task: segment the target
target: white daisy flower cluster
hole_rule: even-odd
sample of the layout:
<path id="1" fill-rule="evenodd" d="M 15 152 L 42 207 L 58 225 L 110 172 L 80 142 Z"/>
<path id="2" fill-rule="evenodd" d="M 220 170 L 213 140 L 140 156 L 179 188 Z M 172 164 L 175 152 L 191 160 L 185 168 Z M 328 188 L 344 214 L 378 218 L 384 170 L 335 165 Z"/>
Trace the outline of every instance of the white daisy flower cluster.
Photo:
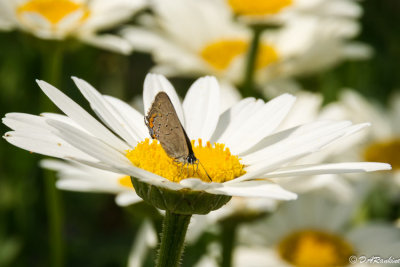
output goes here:
<path id="1" fill-rule="evenodd" d="M 274 10 L 280 14 L 281 9 L 277 7 L 282 5 L 282 13 L 287 14 L 283 10 L 292 10 L 285 20 L 281 21 L 282 25 L 279 29 L 267 29 L 262 34 L 255 62 L 255 79 L 260 84 L 273 80 L 319 71 L 347 58 L 364 58 L 369 56 L 371 52 L 366 45 L 348 41 L 358 34 L 360 30 L 356 19 L 361 13 L 360 8 L 355 1 L 250 1 L 216 1 L 212 0 L 196 1 L 175 0 L 169 1 L 156 0 L 152 2 L 151 7 L 155 14 L 154 16 L 144 16 L 140 19 L 142 26 L 128 27 L 121 32 L 137 50 L 151 53 L 156 64 L 152 71 L 169 76 L 185 76 L 212 75 L 235 84 L 240 84 L 244 78 L 247 57 L 253 34 L 252 30 L 246 25 L 237 21 L 229 5 L 235 9 L 249 8 L 261 12 L 264 8 Z M 332 11 L 328 17 L 323 14 Z"/>
<path id="2" fill-rule="evenodd" d="M 400 247 L 400 230 L 392 225 L 385 223 L 379 222 L 349 227 L 354 213 L 359 207 L 360 202 L 356 201 L 352 203 L 341 203 L 325 197 L 320 193 L 301 195 L 297 201 L 283 203 L 275 213 L 269 217 L 241 227 L 239 237 L 241 245 L 235 249 L 233 266 L 250 266 L 255 267 L 276 266 L 280 267 L 301 266 L 386 266 L 382 264 L 366 261 L 376 256 L 383 260 L 391 257 L 395 260 Z M 197 263 L 196 267 L 207 267 L 218 266 L 218 255 L 213 255 L 214 248 Z"/>
<path id="3" fill-rule="evenodd" d="M 143 8 L 146 4 L 146 0 L 117 0 L 113 1 L 101 0 L 87 1 L 89 0 L 0 0 L 0 29 L 6 30 L 19 29 L 30 33 L 40 38 L 61 40 L 71 36 L 84 42 L 98 47 L 115 51 L 120 53 L 127 54 L 131 52 L 132 48 L 126 40 L 114 34 L 99 34 L 100 31 L 106 30 L 118 25 L 130 19 L 134 13 Z"/>

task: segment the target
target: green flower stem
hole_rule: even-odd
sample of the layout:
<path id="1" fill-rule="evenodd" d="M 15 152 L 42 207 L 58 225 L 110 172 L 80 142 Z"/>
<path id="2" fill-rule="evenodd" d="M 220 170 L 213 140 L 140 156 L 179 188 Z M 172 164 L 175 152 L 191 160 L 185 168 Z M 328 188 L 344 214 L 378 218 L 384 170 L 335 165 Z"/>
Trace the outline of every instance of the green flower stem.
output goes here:
<path id="1" fill-rule="evenodd" d="M 265 28 L 261 27 L 255 26 L 253 28 L 253 37 L 248 51 L 247 58 L 245 73 L 243 85 L 242 84 L 241 90 L 242 96 L 245 97 L 257 95 L 254 86 L 254 77 L 256 60 L 258 52 L 261 34 Z"/>
<path id="2" fill-rule="evenodd" d="M 64 255 L 62 232 L 63 213 L 62 208 L 62 204 L 59 191 L 55 188 L 55 178 L 53 174 L 45 170 L 44 175 L 45 196 L 47 208 L 49 231 L 49 239 L 50 259 L 51 263 L 50 266 L 61 267 L 63 266 L 63 253 Z M 42 76 L 44 80 L 56 87 L 60 87 L 60 82 L 62 67 L 63 52 L 62 43 L 57 41 L 48 41 L 44 50 L 42 58 Z M 47 97 L 41 92 L 40 111 L 43 112 L 50 112 L 55 111 L 55 107 Z"/>
<path id="3" fill-rule="evenodd" d="M 61 267 L 63 266 L 63 251 L 62 224 L 62 214 L 60 194 L 59 193 L 55 186 L 55 179 L 54 174 L 49 171 L 45 171 L 44 176 L 45 189 L 49 228 L 49 239 L 50 259 L 51 263 L 50 266 Z"/>
<path id="4" fill-rule="evenodd" d="M 245 211 L 231 215 L 220 222 L 221 229 L 221 236 L 220 240 L 222 247 L 222 252 L 221 267 L 232 267 L 233 254 L 235 247 L 237 230 L 239 226 L 245 223 L 251 223 L 265 217 L 269 213 L 262 211 L 253 211 L 249 210 Z"/>
<path id="5" fill-rule="evenodd" d="M 61 74 L 62 70 L 63 52 L 63 44 L 57 41 L 58 42 L 52 43 L 51 42 L 49 49 L 43 53 L 43 57 L 45 66 L 43 66 L 44 75 L 43 76 L 45 77 L 46 81 L 54 85 L 54 86 L 58 86 L 60 83 Z"/>
<path id="6" fill-rule="evenodd" d="M 238 224 L 233 222 L 234 223 L 226 223 L 222 224 L 221 240 L 222 244 L 222 258 L 221 267 L 232 267 L 233 251 L 235 246 L 236 236 L 236 232 Z"/>
<path id="7" fill-rule="evenodd" d="M 156 267 L 176 267 L 180 266 L 180 262 L 184 246 L 184 242 L 188 226 L 192 215 L 188 215 L 173 213 L 167 210 L 163 223 L 163 227 L 161 239 L 161 243 L 157 260 Z"/>
<path id="8" fill-rule="evenodd" d="M 211 194 L 203 191 L 196 191 L 185 188 L 179 190 L 175 190 L 152 185 L 131 176 L 131 181 L 137 194 L 147 203 L 161 210 L 166 210 L 166 215 L 164 218 L 161 242 L 158 258 L 156 262 L 156 267 L 175 267 L 179 266 L 183 248 L 186 233 L 192 214 L 208 214 L 209 212 L 220 208 L 230 200 L 231 196 Z"/>

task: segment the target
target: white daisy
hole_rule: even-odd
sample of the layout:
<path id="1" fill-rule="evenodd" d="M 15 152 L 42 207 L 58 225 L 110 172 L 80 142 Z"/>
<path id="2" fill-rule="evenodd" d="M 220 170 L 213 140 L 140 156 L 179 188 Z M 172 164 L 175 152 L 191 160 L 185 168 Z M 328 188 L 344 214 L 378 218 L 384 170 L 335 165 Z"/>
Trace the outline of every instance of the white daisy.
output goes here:
<path id="1" fill-rule="evenodd" d="M 167 2 L 160 0 L 155 0 L 152 5 L 156 17 L 146 17 L 142 19 L 144 27 L 129 27 L 123 30 L 122 34 L 129 40 L 135 49 L 151 53 L 157 65 L 152 71 L 169 76 L 182 75 L 194 76 L 211 74 L 237 84 L 242 82 L 245 66 L 247 51 L 253 35 L 252 31 L 244 25 L 234 21 L 230 12 L 222 2 L 210 0 L 199 1 L 193 0 L 172 0 Z M 266 30 L 262 35 L 255 65 L 256 71 L 256 82 L 261 83 L 271 80 L 320 70 L 349 57 L 356 58 L 368 56 L 370 51 L 363 45 L 346 41 L 359 33 L 358 23 L 350 19 L 334 18 L 322 18 L 310 16 L 299 16 L 290 20 L 279 30 Z"/>
<path id="2" fill-rule="evenodd" d="M 340 100 L 327 106 L 327 111 L 331 113 L 335 113 L 337 118 L 347 118 L 357 122 L 363 121 L 367 119 L 371 122 L 374 127 L 369 131 L 362 135 L 358 134 L 357 143 L 358 145 L 347 151 L 340 156 L 346 160 L 382 160 L 391 164 L 393 168 L 391 172 L 385 172 L 386 175 L 379 175 L 384 177 L 391 176 L 393 178 L 384 180 L 395 181 L 400 187 L 400 163 L 398 153 L 400 146 L 400 94 L 394 94 L 390 99 L 390 103 L 386 109 L 377 103 L 370 101 L 357 92 L 350 90 L 346 90 L 340 96 Z M 339 159 L 339 155 L 331 161 Z"/>
<path id="3" fill-rule="evenodd" d="M 116 194 L 116 203 L 121 206 L 127 206 L 143 200 L 135 193 L 129 176 L 111 172 L 91 167 L 74 162 L 55 160 L 42 160 L 40 166 L 57 172 L 58 179 L 56 183 L 56 187 L 63 190 L 86 192 L 102 192 Z"/>
<path id="4" fill-rule="evenodd" d="M 393 226 L 381 223 L 375 223 L 349 228 L 351 217 L 357 205 L 335 202 L 320 195 L 303 195 L 295 202 L 285 203 L 269 218 L 246 226 L 241 229 L 241 238 L 244 243 L 255 245 L 255 247 L 241 247 L 235 253 L 235 266 L 243 266 L 244 261 L 246 266 L 288 266 L 354 266 L 349 261 L 350 256 L 356 256 L 359 264 L 362 256 L 370 257 L 379 256 L 383 258 L 396 257 L 400 248 L 400 230 Z"/>
<path id="5" fill-rule="evenodd" d="M 134 13 L 145 6 L 146 0 L 116 0 L 112 1 L 102 0 L 95 0 L 91 1 L 85 0 L 0 0 L 0 29 L 6 30 L 19 29 L 29 32 L 40 38 L 61 40 L 70 37 L 74 37 L 84 42 L 103 48 L 112 50 L 126 54 L 131 51 L 131 46 L 123 39 L 116 35 L 110 34 L 97 34 L 98 31 L 109 29 L 131 18 Z"/>
<path id="6" fill-rule="evenodd" d="M 221 114 L 219 104 L 219 87 L 215 78 L 209 77 L 198 79 L 190 88 L 182 104 L 171 84 L 161 75 L 149 74 L 145 80 L 143 95 L 145 110 L 149 108 L 158 92 L 163 91 L 168 94 L 175 108 L 181 123 L 192 140 L 194 153 L 204 167 L 194 172 L 182 172 L 182 167 L 166 154 L 159 143 L 150 141 L 148 131 L 143 121 L 143 116 L 124 102 L 112 97 L 102 95 L 86 82 L 77 78 L 73 78 L 75 83 L 106 127 L 59 90 L 44 81 L 37 81 L 42 90 L 66 115 L 46 114 L 39 116 L 17 113 L 7 113 L 2 122 L 14 130 L 3 135 L 7 141 L 29 151 L 51 156 L 73 160 L 94 167 L 113 172 L 126 174 L 132 176 L 132 182 L 147 185 L 146 191 L 154 187 L 173 191 L 177 197 L 189 192 L 203 192 L 207 195 L 261 197 L 286 200 L 297 198 L 295 194 L 287 191 L 268 179 L 272 178 L 330 173 L 359 172 L 391 169 L 389 164 L 358 162 L 353 163 L 296 165 L 287 167 L 288 164 L 323 148 L 330 143 L 365 128 L 368 124 L 353 125 L 350 121 L 318 121 L 284 131 L 275 133 L 276 129 L 288 113 L 295 100 L 293 96 L 285 94 L 268 102 L 251 98 L 244 99 Z M 203 170 L 206 169 L 213 182 L 211 182 Z M 143 198 L 144 192 L 139 192 L 135 186 L 137 193 Z"/>
<path id="7" fill-rule="evenodd" d="M 337 17 L 354 18 L 358 17 L 362 14 L 362 10 L 357 1 L 351 0 L 331 0 L 327 1 L 323 0 L 270 0 L 266 1 L 260 0 L 253 1 L 237 0 L 220 0 L 226 3 L 234 14 L 239 15 L 242 20 L 249 22 L 281 22 L 291 18 L 291 17 L 301 15 L 311 15 L 321 17 Z"/>

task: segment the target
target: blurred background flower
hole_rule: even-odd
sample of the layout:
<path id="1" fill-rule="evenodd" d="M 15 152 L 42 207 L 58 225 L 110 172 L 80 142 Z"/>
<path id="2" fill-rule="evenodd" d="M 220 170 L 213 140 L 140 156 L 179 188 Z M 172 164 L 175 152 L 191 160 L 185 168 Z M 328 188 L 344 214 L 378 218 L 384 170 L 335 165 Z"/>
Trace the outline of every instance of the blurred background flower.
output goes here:
<path id="1" fill-rule="evenodd" d="M 283 204 L 273 215 L 266 219 L 243 227 L 241 234 L 242 241 L 245 245 L 249 242 L 258 243 L 258 247 L 254 247 L 238 249 L 238 254 L 236 255 L 237 266 L 241 266 L 252 259 L 252 255 L 260 254 L 255 261 L 248 266 L 353 266 L 349 261 L 349 256 L 378 255 L 385 259 L 396 254 L 400 248 L 400 230 L 392 225 L 379 222 L 371 222 L 360 225 L 354 225 L 352 218 L 361 201 L 355 201 L 344 203 L 325 198 L 322 194 L 301 195 L 298 201 Z M 274 231 L 267 230 L 274 229 Z"/>
<path id="2" fill-rule="evenodd" d="M 130 45 L 123 39 L 114 34 L 98 34 L 102 31 L 109 29 L 121 23 L 130 19 L 134 13 L 143 8 L 146 4 L 146 0 L 137 0 L 127 1 L 123 0 L 111 1 L 97 0 L 93 1 L 77 0 L 25 0 L 21 1 L 15 0 L 10 1 L 6 0 L 0 0 L 0 29 L 6 30 L 19 29 L 30 33 L 40 38 L 61 40 L 70 37 L 74 37 L 82 41 L 99 47 L 116 51 L 125 54 L 131 51 Z"/>
<path id="3" fill-rule="evenodd" d="M 400 230 L 394 226 L 380 221 L 358 224 L 354 222 L 355 211 L 359 208 L 360 201 L 338 202 L 319 193 L 301 195 L 297 201 L 282 203 L 271 216 L 248 224 L 241 227 L 239 237 L 241 245 L 234 252 L 234 261 L 232 266 L 270 267 L 275 266 L 287 267 L 292 266 L 371 266 L 375 264 L 349 263 L 349 257 L 355 255 L 358 261 L 360 256 L 373 255 L 378 255 L 382 258 L 388 258 L 397 253 L 400 248 Z M 197 267 L 218 266 L 219 259 L 218 248 L 214 243 L 210 248 L 208 254 L 196 265 Z"/>
<path id="4" fill-rule="evenodd" d="M 244 82 L 248 51 L 253 41 L 253 30 L 245 25 L 235 20 L 228 7 L 221 1 L 208 0 L 202 1 L 190 1 L 174 0 L 167 3 L 163 1 L 153 1 L 152 6 L 156 16 L 145 15 L 138 19 L 143 26 L 125 28 L 122 33 L 133 46 L 137 50 L 151 53 L 156 64 L 152 71 L 161 73 L 168 76 L 184 76 L 195 77 L 199 75 L 212 74 L 223 80 L 239 85 Z M 367 59 L 371 54 L 371 49 L 365 44 L 348 41 L 359 33 L 360 27 L 357 18 L 360 12 L 347 16 L 338 14 L 333 16 L 325 16 L 315 13 L 290 16 L 281 26 L 267 27 L 261 34 L 257 52 L 255 56 L 255 79 L 258 84 L 263 84 L 268 81 L 282 79 L 322 71 L 346 59 Z M 359 10 L 358 5 L 352 1 L 348 1 L 354 8 Z"/>
<path id="5" fill-rule="evenodd" d="M 329 17 L 352 18 L 359 17 L 362 13 L 362 9 L 357 1 L 353 0 L 331 0 L 333 1 L 315 0 L 311 1 L 307 0 L 287 0 L 281 1 L 277 0 L 267 1 L 253 1 L 250 3 L 243 0 L 221 0 L 221 2 L 225 2 L 229 7 L 233 13 L 249 21 L 258 22 L 262 21 L 273 22 L 282 22 L 289 18 L 294 16 L 309 15 L 319 17 Z"/>
<path id="6" fill-rule="evenodd" d="M 115 173 L 87 166 L 74 162 L 51 160 L 42 160 L 40 163 L 41 167 L 52 170 L 57 171 L 58 180 L 56 183 L 57 188 L 65 190 L 84 192 L 99 192 L 116 194 L 117 195 L 115 200 L 118 205 L 125 206 L 136 203 L 143 200 L 134 192 L 134 189 L 131 183 L 130 176 Z"/>

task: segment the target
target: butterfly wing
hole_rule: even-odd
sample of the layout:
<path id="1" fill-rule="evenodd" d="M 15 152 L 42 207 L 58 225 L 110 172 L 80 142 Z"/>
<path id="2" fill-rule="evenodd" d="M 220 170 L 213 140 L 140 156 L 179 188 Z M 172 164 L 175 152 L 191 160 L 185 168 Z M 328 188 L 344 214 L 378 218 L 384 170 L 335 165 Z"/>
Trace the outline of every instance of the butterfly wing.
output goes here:
<path id="1" fill-rule="evenodd" d="M 185 162 L 189 155 L 193 155 L 193 153 L 190 141 L 177 115 L 174 107 L 168 96 L 165 92 L 158 92 L 152 105 L 145 118 L 146 124 L 153 139 L 157 139 L 160 143 L 162 147 L 169 157 L 179 160 L 181 162 Z"/>

